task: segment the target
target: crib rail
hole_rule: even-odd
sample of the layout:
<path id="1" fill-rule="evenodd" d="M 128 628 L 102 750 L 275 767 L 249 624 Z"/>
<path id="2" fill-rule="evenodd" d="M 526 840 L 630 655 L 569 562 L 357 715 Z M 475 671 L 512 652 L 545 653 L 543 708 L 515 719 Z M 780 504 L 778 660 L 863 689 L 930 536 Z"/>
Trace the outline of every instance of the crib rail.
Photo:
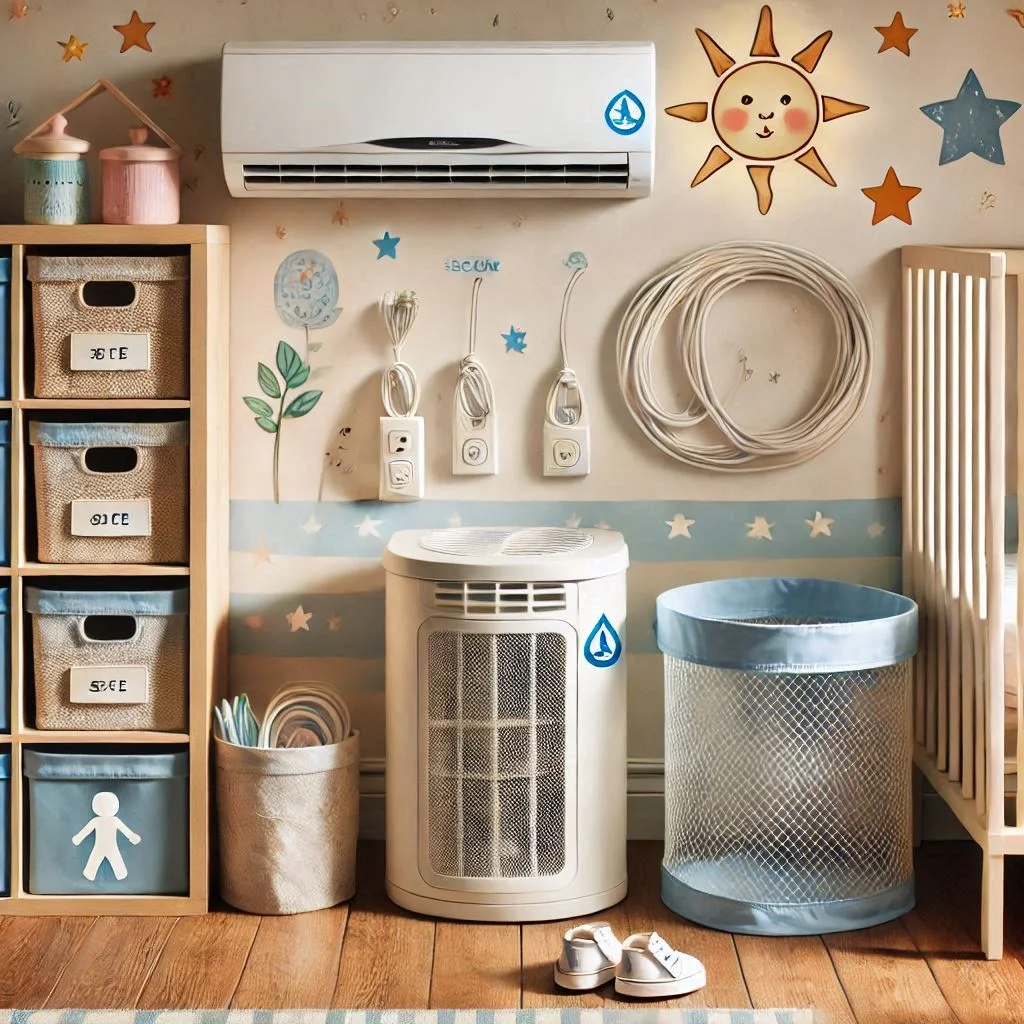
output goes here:
<path id="1" fill-rule="evenodd" d="M 1005 318 L 1006 259 L 1004 253 L 933 247 L 907 247 L 902 252 L 903 284 L 904 429 L 903 444 L 903 589 L 920 604 L 921 641 L 914 672 L 914 728 L 916 745 L 943 775 L 974 808 L 977 818 L 989 832 L 1004 829 L 1004 631 L 1003 612 L 1005 468 L 1006 451 Z M 1018 792 L 1016 823 L 1021 824 L 1024 793 Z M 1018 600 L 1018 629 L 1020 616 L 1024 603 Z"/>

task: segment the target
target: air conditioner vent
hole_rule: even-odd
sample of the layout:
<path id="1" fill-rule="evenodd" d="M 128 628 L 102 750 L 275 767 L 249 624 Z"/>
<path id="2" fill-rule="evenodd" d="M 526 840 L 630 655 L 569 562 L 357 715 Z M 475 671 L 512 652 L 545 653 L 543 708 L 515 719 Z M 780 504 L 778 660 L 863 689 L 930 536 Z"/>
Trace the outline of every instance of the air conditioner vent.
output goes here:
<path id="1" fill-rule="evenodd" d="M 529 614 L 541 615 L 565 611 L 567 607 L 566 586 L 558 583 L 535 583 L 439 582 L 433 585 L 432 606 L 435 610 L 455 612 L 462 614 L 492 615 Z"/>
<path id="2" fill-rule="evenodd" d="M 603 188 L 619 186 L 625 190 L 630 182 L 628 160 L 607 163 L 437 164 L 384 164 L 369 162 L 356 162 L 332 164 L 243 164 L 243 180 L 247 190 L 293 186 L 297 190 L 332 186 L 427 185 L 442 187 L 449 185 L 501 186 L 559 186 L 574 187 L 591 186 Z"/>

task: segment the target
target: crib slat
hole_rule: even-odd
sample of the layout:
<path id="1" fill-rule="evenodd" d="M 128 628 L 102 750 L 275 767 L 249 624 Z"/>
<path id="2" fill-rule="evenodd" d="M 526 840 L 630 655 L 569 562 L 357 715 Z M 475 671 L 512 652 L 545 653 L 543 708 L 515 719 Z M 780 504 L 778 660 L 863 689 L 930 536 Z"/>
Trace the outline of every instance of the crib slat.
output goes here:
<path id="1" fill-rule="evenodd" d="M 1024 575 L 1021 571 L 1021 524 L 1024 520 L 1024 445 L 1019 437 L 1024 424 L 1022 417 L 1020 397 L 1024 392 L 1024 353 L 1019 346 L 1017 350 L 1017 425 L 1018 439 L 1016 452 L 1017 460 L 1017 497 L 1018 519 L 1017 553 L 1016 648 L 1015 664 L 1017 669 L 1016 679 L 1012 681 L 1015 689 L 1017 714 L 1016 757 L 1017 772 L 1015 824 L 1019 827 L 1024 823 L 1024 787 L 1021 783 L 1021 768 L 1024 763 L 1024 731 L 1021 676 L 1022 654 L 1024 647 Z M 1017 276 L 1017 315 L 1019 336 L 1024 340 L 1024 330 L 1020 327 L 1024 321 L 1024 274 Z"/>
<path id="2" fill-rule="evenodd" d="M 947 346 L 946 273 L 936 273 L 935 287 L 936 301 L 936 324 L 938 335 L 935 393 L 936 398 L 935 449 L 935 587 L 934 591 L 937 632 L 937 726 L 938 732 L 937 765 L 941 771 L 948 771 L 949 739 L 948 703 L 949 695 L 948 647 L 948 584 L 946 558 L 947 524 L 946 518 L 947 472 L 947 383 L 948 373 Z"/>
<path id="3" fill-rule="evenodd" d="M 944 288 L 948 295 L 946 310 L 948 349 L 947 374 L 948 412 L 948 476 L 946 492 L 947 520 L 948 613 L 949 629 L 948 659 L 949 663 L 949 749 L 948 770 L 951 781 L 960 782 L 962 769 L 961 702 L 961 648 L 960 497 L 960 432 L 961 380 L 959 274 L 944 274 Z"/>
<path id="4" fill-rule="evenodd" d="M 964 745 L 962 791 L 966 799 L 975 797 L 975 740 L 974 719 L 975 651 L 977 640 L 974 623 L 974 582 L 973 553 L 975 461 L 974 456 L 974 384 L 973 279 L 968 275 L 960 275 L 961 384 L 961 501 L 962 523 L 960 553 L 961 575 L 961 613 L 962 633 L 961 656 L 961 687 L 962 733 Z"/>
<path id="5" fill-rule="evenodd" d="M 1005 820 L 1004 789 L 1004 638 L 1005 622 L 1003 612 L 1004 547 L 1006 478 L 1005 291 L 1001 281 L 982 280 L 986 301 L 979 303 L 982 329 L 988 340 L 989 453 L 987 545 L 989 554 L 985 561 L 987 592 L 987 641 L 985 741 L 987 778 L 987 798 L 986 819 L 989 829 L 1002 828 Z"/>
<path id="6" fill-rule="evenodd" d="M 925 612 L 924 571 L 922 562 L 923 542 L 922 524 L 923 516 L 923 482 L 922 478 L 924 409 L 923 391 L 924 313 L 924 270 L 917 269 L 914 275 L 913 320 L 910 350 L 910 407 L 912 411 L 911 468 L 911 487 L 908 493 L 909 501 L 910 536 L 909 557 L 912 568 L 913 596 L 920 608 L 921 635 L 923 642 L 926 617 Z M 915 740 L 922 747 L 926 742 L 926 650 L 922 641 L 914 661 L 915 679 Z"/>
<path id="7" fill-rule="evenodd" d="M 985 684 L 990 669 L 987 643 L 987 577 L 985 560 L 988 552 L 987 535 L 988 519 L 987 515 L 989 471 L 987 426 L 990 416 L 988 405 L 987 385 L 989 364 L 985 326 L 985 279 L 974 278 L 973 314 L 976 369 L 974 380 L 975 412 L 974 444 L 975 448 L 974 525 L 974 586 L 975 664 L 974 687 L 975 715 L 975 798 L 979 818 L 984 820 L 987 804 L 986 711 Z"/>
<path id="8" fill-rule="evenodd" d="M 938 656 L 936 602 L 937 592 L 935 576 L 936 547 L 935 526 L 936 510 L 935 434 L 936 404 L 936 273 L 930 268 L 925 275 L 925 295 L 924 326 L 927 342 L 924 346 L 924 424 L 922 482 L 924 503 L 923 516 L 923 560 L 924 576 L 923 585 L 924 610 L 920 617 L 924 627 L 921 632 L 925 655 L 926 695 L 926 749 L 931 756 L 936 756 L 938 748 L 937 708 Z"/>

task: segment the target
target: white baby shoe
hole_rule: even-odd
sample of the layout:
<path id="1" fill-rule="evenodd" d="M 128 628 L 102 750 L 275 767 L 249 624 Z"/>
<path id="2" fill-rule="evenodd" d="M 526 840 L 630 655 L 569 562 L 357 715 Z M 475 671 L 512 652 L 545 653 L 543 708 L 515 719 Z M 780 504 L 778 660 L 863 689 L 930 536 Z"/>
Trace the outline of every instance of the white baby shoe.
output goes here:
<path id="1" fill-rule="evenodd" d="M 570 929 L 564 934 L 561 954 L 554 968 L 554 980 L 560 987 L 575 990 L 589 990 L 597 988 L 614 978 L 622 956 L 622 948 L 607 922 L 595 922 Z"/>
<path id="2" fill-rule="evenodd" d="M 694 957 L 675 950 L 655 932 L 630 935 L 622 945 L 621 959 L 615 978 L 615 991 L 623 995 L 642 998 L 660 998 L 684 995 L 698 990 L 706 985 L 706 972 L 703 964 Z"/>

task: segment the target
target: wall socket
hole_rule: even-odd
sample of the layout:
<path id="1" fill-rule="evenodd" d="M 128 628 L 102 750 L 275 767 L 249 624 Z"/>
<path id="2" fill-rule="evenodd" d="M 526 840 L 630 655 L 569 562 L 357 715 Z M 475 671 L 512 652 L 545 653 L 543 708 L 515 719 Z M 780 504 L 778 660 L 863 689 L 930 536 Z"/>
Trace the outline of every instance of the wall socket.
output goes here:
<path id="1" fill-rule="evenodd" d="M 457 400 L 453 426 L 452 471 L 453 475 L 495 475 L 498 471 L 498 437 L 496 417 L 493 412 L 487 417 L 482 425 L 475 427 L 461 411 Z"/>
<path id="2" fill-rule="evenodd" d="M 380 417 L 380 443 L 381 447 L 379 489 L 379 500 L 401 502 L 420 500 L 424 497 L 425 471 L 424 422 L 422 416 L 408 417 Z"/>
<path id="3" fill-rule="evenodd" d="M 543 444 L 544 460 L 543 472 L 545 476 L 587 476 L 590 472 L 590 464 L 589 425 L 584 421 L 575 425 L 560 425 L 545 419 L 543 434 Z"/>

